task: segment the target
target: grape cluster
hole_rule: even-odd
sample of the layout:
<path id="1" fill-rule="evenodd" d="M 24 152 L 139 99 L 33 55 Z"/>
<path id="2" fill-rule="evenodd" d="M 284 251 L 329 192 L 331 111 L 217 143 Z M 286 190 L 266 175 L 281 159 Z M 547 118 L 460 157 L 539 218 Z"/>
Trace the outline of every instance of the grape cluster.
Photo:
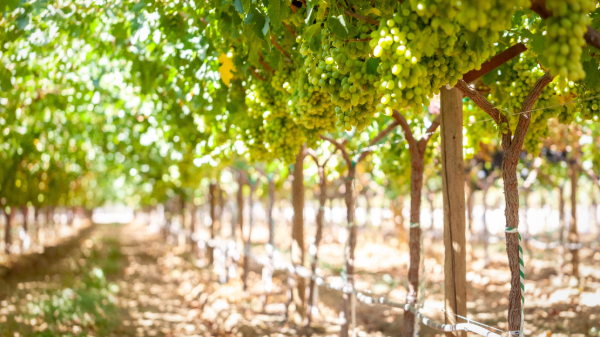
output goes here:
<path id="1" fill-rule="evenodd" d="M 495 95 L 497 100 L 501 102 L 502 112 L 507 115 L 511 126 L 516 128 L 521 111 L 523 103 L 530 91 L 534 86 L 536 82 L 545 72 L 540 66 L 535 56 L 532 52 L 528 51 L 520 55 L 518 59 L 512 60 L 509 64 L 513 71 L 507 72 L 506 77 L 501 81 L 497 83 Z M 540 139 L 549 137 L 548 119 L 557 117 L 563 112 L 564 106 L 560 106 L 560 100 L 557 94 L 557 85 L 558 81 L 556 78 L 553 83 L 545 87 L 532 109 L 529 127 L 525 140 L 524 146 L 526 150 L 534 154 L 538 154 L 540 150 Z"/>
<path id="2" fill-rule="evenodd" d="M 428 105 L 430 97 L 439 92 L 440 87 L 446 84 L 454 86 L 465 73 L 473 69 L 479 69 L 482 62 L 489 58 L 499 37 L 499 32 L 488 30 L 476 33 L 471 32 L 462 27 L 455 18 L 457 14 L 455 2 L 447 0 L 431 1 L 425 3 L 416 1 L 404 2 L 392 16 L 381 20 L 379 29 L 371 34 L 372 39 L 370 44 L 373 49 L 373 56 L 381 59 L 378 69 L 380 78 L 375 84 L 381 97 L 377 109 L 387 114 L 391 113 L 392 109 L 401 109 L 409 106 L 416 107 L 423 104 Z"/>
<path id="3" fill-rule="evenodd" d="M 580 82 L 577 88 L 577 94 L 579 101 L 576 107 L 579 109 L 581 118 L 589 120 L 598 121 L 600 114 L 600 85 L 596 85 L 595 87 L 591 87 Z"/>
<path id="4" fill-rule="evenodd" d="M 488 35 L 492 32 L 501 32 L 511 27 L 511 23 L 512 15 L 517 9 L 530 7 L 530 0 L 462 0 L 457 3 L 459 9 L 457 19 L 465 28 L 472 32 L 477 32 L 481 35 Z"/>
<path id="5" fill-rule="evenodd" d="M 267 161 L 275 159 L 280 159 L 287 163 L 293 162 L 300 146 L 307 141 L 305 129 L 301 126 L 296 124 L 287 111 L 287 103 L 290 97 L 291 86 L 289 84 L 291 73 L 290 68 L 280 67 L 268 82 L 253 78 L 246 91 L 247 121 L 242 124 L 244 139 L 253 160 Z M 291 133 L 295 137 L 288 137 Z"/>
<path id="6" fill-rule="evenodd" d="M 588 14 L 595 9 L 595 1 L 589 0 L 547 0 L 546 5 L 553 15 L 547 19 L 547 26 L 546 43 L 548 52 L 547 61 L 553 75 L 559 75 L 567 78 L 572 81 L 576 81 L 585 78 L 585 73 L 580 60 L 582 52 L 582 48 L 586 43 L 584 38 L 589 22 Z"/>
<path id="7" fill-rule="evenodd" d="M 308 76 L 305 71 L 305 66 L 299 70 L 297 81 L 288 103 L 288 108 L 290 115 L 297 123 L 301 124 L 308 129 L 317 130 L 324 132 L 330 131 L 334 127 L 335 121 L 335 116 L 332 112 L 333 108 L 329 94 L 323 93 L 317 89 L 315 85 L 311 84 L 308 80 Z"/>
<path id="8" fill-rule="evenodd" d="M 376 97 L 377 93 L 374 86 L 378 76 L 373 71 L 369 73 L 368 64 L 370 49 L 365 42 L 371 29 L 370 25 L 361 21 L 356 26 L 358 37 L 354 39 L 345 40 L 325 29 L 322 32 L 321 49 L 315 52 L 308 46 L 309 41 L 304 41 L 300 49 L 301 53 L 306 56 L 304 67 L 307 77 L 301 79 L 299 84 L 310 89 L 321 94 L 323 99 L 329 98 L 333 106 L 323 112 L 306 114 L 300 119 L 305 121 L 305 125 L 310 128 L 316 126 L 333 126 L 331 117 L 338 119 L 335 125 L 349 131 L 354 127 L 361 132 L 369 123 L 369 118 L 375 113 Z M 335 115 L 329 113 L 334 106 Z"/>

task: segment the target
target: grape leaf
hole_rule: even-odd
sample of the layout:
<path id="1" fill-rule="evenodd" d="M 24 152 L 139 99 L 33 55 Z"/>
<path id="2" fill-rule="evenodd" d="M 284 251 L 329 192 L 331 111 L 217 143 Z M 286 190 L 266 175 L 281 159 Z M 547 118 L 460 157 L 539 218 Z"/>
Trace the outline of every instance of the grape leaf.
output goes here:
<path id="1" fill-rule="evenodd" d="M 250 25 L 257 36 L 262 37 L 266 36 L 266 32 L 268 32 L 268 23 L 266 20 L 264 15 L 256 8 L 252 8 L 249 12 L 245 17 L 244 22 L 246 25 Z"/>
<path id="2" fill-rule="evenodd" d="M 338 16 L 330 16 L 328 20 L 328 24 L 332 32 L 340 37 L 344 37 L 353 36 L 357 33 L 357 29 L 349 23 L 347 23 L 342 15 Z"/>
<path id="3" fill-rule="evenodd" d="M 320 23 L 316 23 L 306 28 L 304 33 L 303 36 L 305 41 L 311 41 L 312 37 L 316 35 L 320 34 L 321 30 L 321 25 Z"/>
<path id="4" fill-rule="evenodd" d="M 137 13 L 141 12 L 147 5 L 143 0 L 141 0 L 133 6 L 133 11 Z"/>
<path id="5" fill-rule="evenodd" d="M 242 5 L 242 0 L 235 0 L 234 2 L 234 6 L 237 12 L 241 14 L 243 14 L 245 13 L 243 3 Z"/>
<path id="6" fill-rule="evenodd" d="M 589 87 L 593 88 L 598 84 L 600 77 L 600 70 L 598 66 L 598 63 L 593 59 L 583 63 L 583 68 L 586 74 L 584 81 Z"/>
<path id="7" fill-rule="evenodd" d="M 310 40 L 309 45 L 310 49 L 314 52 L 320 52 L 322 40 L 322 36 L 323 35 L 319 34 L 315 36 Z"/>
<path id="8" fill-rule="evenodd" d="M 310 24 L 314 19 L 315 11 L 314 7 L 312 4 L 308 4 L 307 14 L 305 21 L 306 24 Z"/>
<path id="9" fill-rule="evenodd" d="M 366 62 L 367 68 L 366 66 L 368 74 L 377 75 L 377 69 L 379 65 L 380 61 L 380 59 L 378 58 L 371 58 Z"/>
<path id="10" fill-rule="evenodd" d="M 281 27 L 281 23 L 283 18 L 282 14 L 282 1 L 284 0 L 268 0 L 268 16 L 272 25 L 274 29 L 278 29 Z"/>
<path id="11" fill-rule="evenodd" d="M 534 52 L 538 55 L 543 55 L 545 51 L 546 47 L 546 36 L 542 35 L 543 32 L 539 31 L 531 37 L 531 45 Z"/>
<path id="12" fill-rule="evenodd" d="M 598 28 L 600 28 L 600 8 L 597 8 L 595 11 L 590 14 L 591 22 L 590 21 L 590 26 L 597 29 Z"/>
<path id="13" fill-rule="evenodd" d="M 263 36 L 267 36 L 269 29 L 270 18 L 268 17 L 266 17 L 264 26 L 262 30 Z"/>

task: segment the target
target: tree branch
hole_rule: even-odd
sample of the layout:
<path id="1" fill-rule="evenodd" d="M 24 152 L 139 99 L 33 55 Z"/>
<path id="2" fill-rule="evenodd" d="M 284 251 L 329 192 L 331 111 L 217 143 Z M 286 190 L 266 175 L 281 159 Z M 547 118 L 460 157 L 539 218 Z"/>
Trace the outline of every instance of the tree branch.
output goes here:
<path id="1" fill-rule="evenodd" d="M 485 75 L 500 66 L 527 50 L 526 46 L 522 43 L 518 43 L 514 45 L 494 56 L 490 59 L 482 64 L 480 70 L 472 70 L 463 75 L 463 79 L 465 82 L 470 83 Z"/>
<path id="2" fill-rule="evenodd" d="M 497 178 L 498 174 L 496 170 L 495 170 L 491 172 L 491 173 L 487 178 L 486 176 L 485 182 L 483 182 L 480 180 L 476 180 L 476 182 L 477 186 L 481 189 L 489 188 L 496 178 Z"/>
<path id="3" fill-rule="evenodd" d="M 306 151 L 307 155 L 313 158 L 313 159 L 317 165 L 318 166 L 320 166 L 318 161 L 318 157 L 317 152 L 310 148 L 307 148 Z"/>
<path id="4" fill-rule="evenodd" d="M 579 159 L 578 159 L 576 163 L 576 166 L 578 166 L 592 181 L 596 186 L 600 187 L 600 180 L 597 174 L 591 169 L 585 170 L 582 165 Z"/>
<path id="5" fill-rule="evenodd" d="M 261 81 L 265 81 L 265 79 L 255 71 L 254 67 L 250 67 L 250 69 L 253 74 L 257 79 Z"/>
<path id="6" fill-rule="evenodd" d="M 456 86 L 463 94 L 468 97 L 478 106 L 491 117 L 496 122 L 499 127 L 502 123 L 506 123 L 507 132 L 502 133 L 502 141 L 501 143 L 504 150 L 508 149 L 512 143 L 512 132 L 507 117 L 503 114 L 495 107 L 482 95 L 475 89 L 471 88 L 465 81 L 459 80 Z"/>
<path id="7" fill-rule="evenodd" d="M 344 10 L 344 12 L 345 14 L 353 17 L 359 20 L 376 25 L 379 25 L 379 21 L 369 18 L 365 16 L 354 13 L 348 10 Z"/>
<path id="8" fill-rule="evenodd" d="M 288 30 L 294 37 L 295 38 L 297 37 L 296 33 L 293 30 L 286 22 L 283 22 L 283 23 Z"/>
<path id="9" fill-rule="evenodd" d="M 544 88 L 550 83 L 551 83 L 554 77 L 547 72 L 537 80 L 534 86 L 525 99 L 522 107 L 518 122 L 512 142 L 511 146 L 514 151 L 513 153 L 520 153 L 528 128 L 531 118 L 531 109 L 541 94 Z"/>
<path id="10" fill-rule="evenodd" d="M 491 117 L 497 124 L 501 124 L 500 116 L 503 114 L 496 108 L 482 95 L 475 89 L 471 88 L 464 80 L 459 80 L 456 86 L 463 94 L 469 98 L 478 106 Z"/>
<path id="11" fill-rule="evenodd" d="M 419 154 L 418 151 L 418 145 L 406 120 L 404 116 L 394 109 L 392 116 L 399 124 L 403 131 L 406 139 L 409 145 L 409 150 L 411 153 L 411 157 L 416 159 Z"/>
<path id="12" fill-rule="evenodd" d="M 342 155 L 348 166 L 348 167 L 352 166 L 352 161 L 344 145 L 329 137 L 328 136 L 320 135 L 320 138 L 329 142 L 335 146 L 336 148 L 342 152 Z"/>
<path id="13" fill-rule="evenodd" d="M 291 58 L 290 56 L 281 46 L 275 39 L 273 35 L 270 36 L 271 41 L 275 46 L 278 49 L 289 59 L 289 62 L 291 62 Z"/>
<path id="14" fill-rule="evenodd" d="M 418 146 L 420 153 L 424 153 L 426 146 L 428 142 L 432 137 L 435 132 L 440 125 L 441 118 L 441 114 L 437 114 L 439 115 L 433 120 L 431 125 L 430 126 L 427 130 L 423 138 L 418 141 Z"/>
<path id="15" fill-rule="evenodd" d="M 374 137 L 369 143 L 369 147 L 370 147 L 376 144 L 382 139 L 385 137 L 393 130 L 399 125 L 398 121 L 393 121 L 389 126 Z M 361 153 L 357 161 L 357 163 L 361 161 L 373 151 L 370 149 Z"/>
<path id="16" fill-rule="evenodd" d="M 269 73 L 273 73 L 273 71 L 272 69 L 269 65 L 265 63 L 263 58 L 262 53 L 259 52 L 259 62 Z"/>

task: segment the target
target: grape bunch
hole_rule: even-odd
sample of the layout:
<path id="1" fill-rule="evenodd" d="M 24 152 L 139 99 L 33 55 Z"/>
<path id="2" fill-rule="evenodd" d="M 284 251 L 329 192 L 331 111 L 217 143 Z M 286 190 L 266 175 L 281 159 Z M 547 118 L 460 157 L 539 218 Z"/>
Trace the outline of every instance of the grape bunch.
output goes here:
<path id="1" fill-rule="evenodd" d="M 531 7 L 530 0 L 462 0 L 457 3 L 459 9 L 457 19 L 465 28 L 472 32 L 477 32 L 481 35 L 488 35 L 492 32 L 502 32 L 511 27 L 511 20 L 517 9 Z"/>
<path id="2" fill-rule="evenodd" d="M 324 132 L 332 130 L 335 123 L 335 116 L 332 112 L 333 108 L 331 102 L 330 95 L 317 90 L 315 86 L 308 81 L 308 76 L 305 71 L 305 66 L 298 71 L 298 78 L 293 91 L 288 101 L 288 111 L 295 122 L 302 125 L 306 128 L 312 130 L 318 130 Z"/>
<path id="3" fill-rule="evenodd" d="M 448 0 L 432 0 L 424 2 L 414 1 L 403 2 L 392 16 L 381 20 L 378 30 L 372 33 L 370 45 L 373 49 L 373 56 L 380 59 L 378 70 L 381 79 L 375 83 L 381 97 L 377 110 L 390 115 L 392 110 L 429 104 L 429 99 L 439 92 L 440 87 L 447 84 L 454 86 L 465 73 L 473 69 L 479 69 L 483 61 L 490 57 L 499 36 L 499 32 L 488 30 L 474 33 L 464 28 L 456 18 L 456 2 Z"/>
<path id="4" fill-rule="evenodd" d="M 546 44 L 548 52 L 547 61 L 553 75 L 559 75 L 567 78 L 572 81 L 576 81 L 585 78 L 585 73 L 581 61 L 582 48 L 586 43 L 584 38 L 589 22 L 588 14 L 595 9 L 595 2 L 591 0 L 547 0 L 546 5 L 553 15 L 547 19 L 547 25 Z"/>
<path id="5" fill-rule="evenodd" d="M 291 88 L 288 82 L 292 76 L 289 68 L 280 67 L 269 81 L 263 81 L 256 78 L 252 78 L 246 91 L 245 101 L 247 108 L 246 120 L 241 126 L 245 142 L 248 146 L 252 160 L 268 161 L 275 159 L 280 159 L 287 163 L 293 162 L 301 145 L 307 141 L 305 129 L 301 126 L 296 124 L 289 114 L 287 108 Z M 295 137 L 288 137 L 291 133 Z"/>
<path id="6" fill-rule="evenodd" d="M 361 21 L 356 23 L 357 39 L 346 40 L 332 33 L 327 28 L 322 31 L 321 44 L 319 51 L 314 51 L 308 46 L 309 41 L 304 41 L 299 51 L 306 56 L 304 67 L 307 77 L 301 79 L 299 84 L 318 93 L 331 101 L 332 106 L 323 113 L 316 114 L 306 113 L 302 118 L 308 128 L 312 128 L 316 125 L 328 125 L 337 118 L 335 125 L 349 131 L 354 127 L 361 132 L 369 123 L 369 118 L 375 114 L 376 98 L 377 93 L 374 86 L 378 76 L 373 69 L 370 74 L 368 67 L 370 48 L 365 42 L 371 29 L 371 25 Z M 335 109 L 335 114 L 331 114 L 331 108 Z"/>
<path id="7" fill-rule="evenodd" d="M 600 116 L 600 85 L 597 85 L 594 87 L 580 83 L 577 87 L 577 92 L 579 100 L 577 107 L 580 112 L 580 117 L 584 119 L 596 121 L 597 122 Z"/>
<path id="8" fill-rule="evenodd" d="M 505 78 L 496 83 L 495 89 L 492 93 L 500 104 L 502 108 L 500 111 L 508 117 L 510 125 L 514 128 L 517 124 L 520 116 L 523 103 L 530 91 L 534 86 L 536 82 L 545 72 L 540 66 L 533 52 L 527 51 L 518 58 L 510 61 L 509 65 L 513 71 L 507 72 Z M 560 99 L 557 93 L 557 87 L 558 79 L 555 79 L 551 84 L 545 87 L 538 99 L 532 108 L 530 122 L 524 145 L 525 149 L 535 155 L 539 153 L 540 149 L 540 139 L 549 137 L 548 119 L 557 117 L 564 111 L 565 107 L 560 105 Z"/>

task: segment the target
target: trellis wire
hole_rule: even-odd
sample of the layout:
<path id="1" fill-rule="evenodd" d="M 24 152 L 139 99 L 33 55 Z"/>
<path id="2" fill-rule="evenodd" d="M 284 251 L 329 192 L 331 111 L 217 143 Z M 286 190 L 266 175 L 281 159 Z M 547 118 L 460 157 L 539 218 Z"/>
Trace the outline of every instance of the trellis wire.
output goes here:
<path id="1" fill-rule="evenodd" d="M 376 297 L 369 295 L 373 291 L 369 290 L 359 291 L 349 284 L 342 281 L 341 285 L 325 282 L 325 279 L 316 275 L 311 276 L 311 272 L 305 266 L 295 266 L 286 263 L 279 265 L 279 270 L 287 270 L 291 273 L 295 273 L 304 278 L 314 278 L 317 285 L 326 287 L 326 288 L 355 295 L 357 300 L 368 305 L 377 304 L 388 305 L 386 306 L 397 308 L 414 313 L 419 322 L 429 327 L 439 331 L 449 332 L 456 331 L 466 331 L 487 337 L 500 337 L 503 336 L 482 327 L 487 327 L 508 335 L 509 332 L 496 328 L 491 327 L 484 324 L 459 315 L 454 315 L 467 321 L 467 323 L 448 324 L 438 323 L 421 313 L 418 308 L 409 304 L 392 301 L 388 297 L 384 296 Z M 178 229 L 170 232 L 179 234 L 182 233 L 200 246 L 204 241 L 193 235 L 190 231 L 182 229 Z M 250 258 L 257 263 L 264 266 L 266 264 L 253 254 L 249 254 Z M 166 227 L 165 223 L 161 223 L 160 227 Z"/>

